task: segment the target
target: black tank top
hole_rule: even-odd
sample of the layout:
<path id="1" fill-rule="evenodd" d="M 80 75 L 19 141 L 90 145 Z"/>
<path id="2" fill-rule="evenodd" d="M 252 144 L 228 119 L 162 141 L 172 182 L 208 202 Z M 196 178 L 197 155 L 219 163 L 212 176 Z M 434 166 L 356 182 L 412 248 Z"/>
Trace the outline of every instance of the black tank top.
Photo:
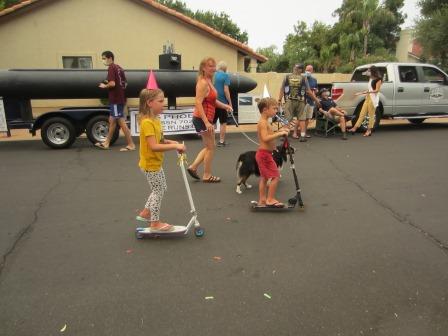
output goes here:
<path id="1" fill-rule="evenodd" d="M 379 78 L 376 79 L 372 80 L 371 85 L 371 86 L 374 91 L 376 88 L 377 83 L 382 80 Z"/>

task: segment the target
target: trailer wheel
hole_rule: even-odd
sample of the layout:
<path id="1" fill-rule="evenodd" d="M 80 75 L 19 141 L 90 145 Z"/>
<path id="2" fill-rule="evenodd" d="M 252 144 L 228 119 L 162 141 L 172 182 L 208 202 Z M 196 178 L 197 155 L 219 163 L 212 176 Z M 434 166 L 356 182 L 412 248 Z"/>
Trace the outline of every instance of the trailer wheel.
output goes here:
<path id="1" fill-rule="evenodd" d="M 425 118 L 419 118 L 417 119 L 408 119 L 408 120 L 411 124 L 418 125 L 424 122 Z"/>
<path id="2" fill-rule="evenodd" d="M 61 149 L 70 147 L 76 139 L 76 129 L 74 124 L 69 120 L 65 118 L 59 117 L 50 118 L 44 122 L 41 128 L 41 137 L 44 143 L 48 146 L 54 149 Z"/>
<path id="3" fill-rule="evenodd" d="M 86 126 L 86 133 L 89 140 L 94 144 L 98 142 L 104 142 L 108 134 L 109 128 L 109 117 L 102 115 L 98 115 L 100 116 L 96 116 L 89 120 Z M 114 144 L 118 138 L 119 134 L 119 126 L 117 126 L 110 142 L 110 145 Z"/>

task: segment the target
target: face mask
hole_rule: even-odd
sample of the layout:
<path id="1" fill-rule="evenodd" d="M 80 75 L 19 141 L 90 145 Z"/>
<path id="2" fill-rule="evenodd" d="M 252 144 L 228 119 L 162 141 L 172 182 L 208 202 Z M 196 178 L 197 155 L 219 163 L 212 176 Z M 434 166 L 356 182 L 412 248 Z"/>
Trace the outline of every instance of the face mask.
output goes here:
<path id="1" fill-rule="evenodd" d="M 310 71 L 306 71 L 305 74 L 306 77 L 310 77 L 311 76 L 311 72 Z"/>

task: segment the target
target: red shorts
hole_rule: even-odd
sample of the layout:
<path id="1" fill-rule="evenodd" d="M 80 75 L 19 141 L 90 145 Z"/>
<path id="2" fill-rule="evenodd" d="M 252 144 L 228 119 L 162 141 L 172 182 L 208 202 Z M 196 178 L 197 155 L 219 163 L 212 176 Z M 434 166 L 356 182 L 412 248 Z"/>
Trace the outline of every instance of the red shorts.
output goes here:
<path id="1" fill-rule="evenodd" d="M 256 161 L 258 165 L 261 177 L 266 178 L 264 179 L 276 178 L 280 177 L 280 174 L 277 166 L 272 156 L 272 152 L 268 150 L 264 149 L 258 149 L 256 153 Z"/>

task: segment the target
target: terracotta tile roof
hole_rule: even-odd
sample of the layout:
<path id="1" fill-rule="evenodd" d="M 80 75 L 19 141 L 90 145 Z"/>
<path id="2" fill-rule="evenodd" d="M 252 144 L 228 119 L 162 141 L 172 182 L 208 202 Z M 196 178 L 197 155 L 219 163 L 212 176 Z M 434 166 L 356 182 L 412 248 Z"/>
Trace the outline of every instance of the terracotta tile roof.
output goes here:
<path id="1" fill-rule="evenodd" d="M 41 0 L 24 0 L 26 1 L 22 1 L 19 3 L 10 7 L 4 9 L 0 11 L 0 17 L 11 13 L 19 9 L 27 6 L 32 4 L 33 3 L 40 1 Z"/>
<path id="2" fill-rule="evenodd" d="M 154 0 L 138 0 L 144 3 L 159 11 L 175 18 L 189 25 L 193 26 L 234 47 L 243 53 L 249 55 L 259 61 L 264 62 L 268 60 L 268 58 L 256 52 L 245 44 L 238 41 L 208 26 L 181 13 L 167 7 L 161 4 Z M 11 13 L 28 6 L 42 0 L 24 0 L 17 4 L 0 11 L 0 17 Z"/>

